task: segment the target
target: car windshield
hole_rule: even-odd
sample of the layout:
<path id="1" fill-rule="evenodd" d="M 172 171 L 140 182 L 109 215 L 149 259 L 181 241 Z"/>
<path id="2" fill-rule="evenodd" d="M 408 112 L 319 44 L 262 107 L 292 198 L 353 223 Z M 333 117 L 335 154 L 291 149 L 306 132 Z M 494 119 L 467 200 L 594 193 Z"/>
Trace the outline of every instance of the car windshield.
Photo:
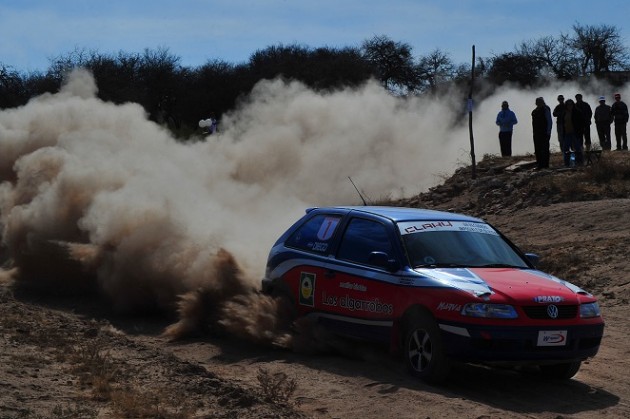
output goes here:
<path id="1" fill-rule="evenodd" d="M 399 230 L 402 236 L 412 267 L 505 267 L 528 268 L 527 264 L 511 246 L 488 224 L 477 222 L 445 221 L 417 221 L 399 223 Z"/>

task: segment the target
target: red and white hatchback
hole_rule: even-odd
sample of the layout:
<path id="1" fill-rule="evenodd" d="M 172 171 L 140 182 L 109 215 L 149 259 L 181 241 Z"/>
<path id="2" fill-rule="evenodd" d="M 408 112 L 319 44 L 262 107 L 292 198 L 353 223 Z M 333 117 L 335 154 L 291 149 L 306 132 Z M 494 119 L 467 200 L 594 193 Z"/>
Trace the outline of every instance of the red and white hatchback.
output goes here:
<path id="1" fill-rule="evenodd" d="M 538 366 L 545 377 L 568 379 L 576 374 L 582 361 L 597 354 L 605 326 L 596 299 L 581 288 L 536 269 L 537 255 L 523 253 L 497 230 L 483 220 L 454 213 L 407 208 L 365 206 L 312 208 L 280 237 L 271 249 L 262 286 L 264 292 L 283 296 L 291 301 L 299 316 L 312 316 L 332 332 L 343 336 L 385 343 L 402 352 L 410 372 L 428 382 L 437 383 L 446 380 L 453 361 Z"/>

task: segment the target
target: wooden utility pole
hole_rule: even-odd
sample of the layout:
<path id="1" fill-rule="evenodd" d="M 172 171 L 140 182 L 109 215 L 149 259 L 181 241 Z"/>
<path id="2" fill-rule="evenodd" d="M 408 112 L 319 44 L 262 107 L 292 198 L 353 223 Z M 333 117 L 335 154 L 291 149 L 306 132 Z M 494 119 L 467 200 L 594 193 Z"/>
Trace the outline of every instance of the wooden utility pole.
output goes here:
<path id="1" fill-rule="evenodd" d="M 473 101 L 472 97 L 475 75 L 475 47 L 473 44 L 472 49 L 472 59 L 471 74 L 470 87 L 468 99 L 469 123 L 469 131 L 471 151 L 470 151 L 472 163 L 472 179 L 476 179 L 476 164 L 474 148 L 473 123 Z"/>

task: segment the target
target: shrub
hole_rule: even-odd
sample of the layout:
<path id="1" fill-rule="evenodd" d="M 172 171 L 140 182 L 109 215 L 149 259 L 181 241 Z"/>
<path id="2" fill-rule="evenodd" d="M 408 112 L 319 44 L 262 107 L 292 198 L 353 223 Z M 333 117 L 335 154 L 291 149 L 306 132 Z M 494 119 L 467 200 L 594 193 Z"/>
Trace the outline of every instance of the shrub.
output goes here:
<path id="1" fill-rule="evenodd" d="M 266 401 L 274 403 L 287 403 L 297 387 L 296 379 L 291 379 L 283 372 L 271 374 L 268 370 L 260 368 L 258 372 L 257 378 L 260 388 L 260 394 Z"/>

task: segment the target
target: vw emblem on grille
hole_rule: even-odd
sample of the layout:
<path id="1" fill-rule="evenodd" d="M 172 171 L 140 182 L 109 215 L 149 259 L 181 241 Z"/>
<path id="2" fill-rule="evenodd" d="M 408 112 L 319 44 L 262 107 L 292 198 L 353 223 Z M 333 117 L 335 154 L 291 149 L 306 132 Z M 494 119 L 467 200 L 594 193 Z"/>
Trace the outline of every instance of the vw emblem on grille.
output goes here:
<path id="1" fill-rule="evenodd" d="M 554 319 L 558 317 L 558 313 L 559 313 L 557 306 L 553 305 L 549 305 L 547 308 L 547 313 L 549 317 Z"/>

